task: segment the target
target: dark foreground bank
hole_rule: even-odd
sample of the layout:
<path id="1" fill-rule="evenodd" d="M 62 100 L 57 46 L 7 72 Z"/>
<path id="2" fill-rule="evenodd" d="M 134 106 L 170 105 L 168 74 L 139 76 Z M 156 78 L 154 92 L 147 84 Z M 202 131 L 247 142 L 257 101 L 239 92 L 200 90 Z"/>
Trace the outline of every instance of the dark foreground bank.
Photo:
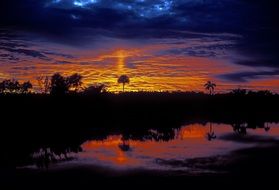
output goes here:
<path id="1" fill-rule="evenodd" d="M 135 186 L 144 188 L 149 187 L 164 187 L 185 186 L 202 187 L 211 189 L 224 187 L 224 185 L 237 188 L 242 186 L 271 187 L 275 184 L 278 171 L 278 143 L 275 139 L 265 142 L 259 139 L 254 139 L 257 146 L 236 151 L 222 157 L 194 158 L 183 161 L 169 160 L 159 160 L 160 164 L 175 167 L 174 165 L 213 170 L 218 172 L 201 173 L 172 171 L 162 171 L 137 169 L 130 171 L 120 172 L 99 166 L 89 166 L 83 165 L 60 168 L 27 169 L 23 167 L 32 164 L 31 155 L 40 149 L 46 150 L 50 148 L 58 154 L 64 154 L 66 150 L 79 151 L 81 144 L 88 140 L 105 139 L 110 135 L 121 135 L 124 140 L 143 140 L 147 138 L 158 141 L 168 141 L 174 138 L 175 132 L 183 125 L 194 123 L 204 124 L 209 123 L 224 123 L 232 126 L 232 131 L 236 131 L 240 136 L 245 134 L 246 129 L 262 129 L 269 130 L 265 123 L 279 122 L 279 95 L 264 95 L 260 94 L 240 95 L 225 94 L 212 96 L 195 93 L 127 93 L 118 95 L 112 94 L 106 94 L 90 96 L 71 95 L 58 97 L 45 95 L 4 95 L 0 97 L 2 122 L 1 129 L 1 149 L 3 153 L 1 159 L 1 179 L 5 185 L 19 189 L 25 187 L 35 189 L 58 189 L 87 187 L 120 185 L 116 187 L 131 189 Z M 156 135 L 151 136 L 149 131 L 156 131 Z"/>

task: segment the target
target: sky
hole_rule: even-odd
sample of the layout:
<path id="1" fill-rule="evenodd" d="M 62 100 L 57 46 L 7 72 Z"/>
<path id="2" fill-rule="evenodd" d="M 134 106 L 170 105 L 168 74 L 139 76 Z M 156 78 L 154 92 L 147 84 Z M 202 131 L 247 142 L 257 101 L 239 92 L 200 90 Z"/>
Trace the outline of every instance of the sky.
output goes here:
<path id="1" fill-rule="evenodd" d="M 121 85 L 117 84 L 117 78 L 124 73 L 129 76 L 131 82 L 125 89 L 133 91 L 145 90 L 150 91 L 193 91 L 202 91 L 204 83 L 209 80 L 214 81 L 217 85 L 217 91 L 227 91 L 235 88 L 268 89 L 279 93 L 278 32 L 278 7 L 275 0 L 266 1 L 261 0 L 141 0 L 1 0 L 0 5 L 0 80 L 14 78 L 23 81 L 30 80 L 37 89 L 37 78 L 41 76 L 50 76 L 57 72 L 68 75 L 78 72 L 84 76 L 84 85 L 88 86 L 103 83 L 107 85 L 109 91 L 121 91 Z"/>

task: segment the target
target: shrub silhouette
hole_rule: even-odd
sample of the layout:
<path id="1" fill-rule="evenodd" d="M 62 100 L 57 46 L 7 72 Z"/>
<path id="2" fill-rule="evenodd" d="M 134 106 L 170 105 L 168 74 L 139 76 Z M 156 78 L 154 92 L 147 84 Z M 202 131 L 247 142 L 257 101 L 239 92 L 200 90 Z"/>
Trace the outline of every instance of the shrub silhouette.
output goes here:
<path id="1" fill-rule="evenodd" d="M 262 90 L 255 92 L 253 91 L 249 91 L 248 94 L 249 95 L 264 96 L 272 96 L 273 94 L 271 91 L 267 90 Z"/>
<path id="2" fill-rule="evenodd" d="M 233 91 L 231 93 L 238 96 L 242 96 L 247 95 L 247 90 L 246 89 L 242 89 L 238 88 L 238 89 L 231 90 Z"/>
<path id="3" fill-rule="evenodd" d="M 93 95 L 100 94 L 106 91 L 106 86 L 103 84 L 99 85 L 98 85 L 87 87 L 89 88 L 84 89 L 83 94 L 88 95 Z"/>

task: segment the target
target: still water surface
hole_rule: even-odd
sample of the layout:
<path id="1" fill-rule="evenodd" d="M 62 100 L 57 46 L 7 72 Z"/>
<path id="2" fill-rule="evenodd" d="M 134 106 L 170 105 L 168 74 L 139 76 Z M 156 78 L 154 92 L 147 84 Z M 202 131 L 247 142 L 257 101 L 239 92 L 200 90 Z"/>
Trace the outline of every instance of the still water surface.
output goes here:
<path id="1" fill-rule="evenodd" d="M 232 151 L 245 148 L 265 145 L 273 142 L 279 139 L 279 124 L 271 123 L 265 123 L 260 126 L 252 127 L 245 124 L 235 124 L 235 125 L 207 123 L 206 125 L 198 124 L 185 125 L 178 129 L 173 129 L 169 131 L 160 132 L 156 130 L 150 129 L 147 134 L 140 139 L 129 138 L 129 136 L 120 134 L 112 134 L 101 140 L 89 140 L 80 145 L 80 150 L 75 153 L 69 151 L 65 154 L 68 159 L 64 159 L 64 161 L 51 164 L 47 167 L 56 167 L 76 165 L 85 166 L 95 166 L 119 170 L 139 169 L 156 170 L 189 170 L 185 166 L 161 164 L 170 161 L 184 161 L 188 159 L 211 157 L 216 156 L 229 155 Z M 49 148 L 47 151 L 41 150 L 33 154 L 33 157 L 38 159 L 42 153 L 45 157 L 45 152 L 52 152 Z M 59 156 L 54 154 L 54 157 L 61 159 L 61 155 Z"/>

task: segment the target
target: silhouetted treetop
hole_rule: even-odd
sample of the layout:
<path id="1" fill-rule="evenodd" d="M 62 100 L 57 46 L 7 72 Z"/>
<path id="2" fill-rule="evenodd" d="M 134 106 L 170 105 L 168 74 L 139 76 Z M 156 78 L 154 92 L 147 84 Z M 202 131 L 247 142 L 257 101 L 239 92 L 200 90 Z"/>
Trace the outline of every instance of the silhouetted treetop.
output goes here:
<path id="1" fill-rule="evenodd" d="M 76 73 L 66 78 L 66 83 L 67 83 L 69 88 L 75 90 L 73 91 L 78 91 L 80 87 L 82 84 L 82 79 L 83 77 L 79 74 Z"/>
<path id="2" fill-rule="evenodd" d="M 49 76 L 39 76 L 41 77 L 37 77 L 37 79 L 39 86 L 42 90 L 42 92 L 46 94 L 49 93 L 51 85 L 51 81 Z"/>
<path id="3" fill-rule="evenodd" d="M 125 84 L 129 84 L 130 82 L 130 80 L 128 76 L 126 75 L 121 75 L 118 79 L 118 83 L 122 83 L 123 85 L 123 93 L 125 90 Z"/>
<path id="4" fill-rule="evenodd" d="M 82 76 L 78 74 L 74 74 L 68 77 L 65 77 L 60 74 L 61 73 L 55 73 L 51 78 L 50 89 L 50 93 L 56 95 L 61 95 L 69 93 L 70 91 L 74 91 L 77 92 L 82 84 Z"/>
<path id="5" fill-rule="evenodd" d="M 243 95 L 245 95 L 249 92 L 245 89 L 241 89 L 240 88 L 236 89 L 233 89 L 231 92 L 232 94 L 240 96 Z"/>
<path id="6" fill-rule="evenodd" d="M 32 83 L 29 81 L 28 82 L 24 82 L 21 86 L 22 92 L 24 93 L 28 93 L 30 88 L 31 90 L 33 87 Z"/>
<path id="7" fill-rule="evenodd" d="M 209 91 L 210 95 L 213 95 L 215 87 L 218 86 L 216 84 L 210 81 L 209 81 L 205 84 L 204 85 L 205 89 Z"/>
<path id="8" fill-rule="evenodd" d="M 0 93 L 28 93 L 30 89 L 32 89 L 33 86 L 32 85 L 30 81 L 22 83 L 21 85 L 19 82 L 19 81 L 12 79 L 14 80 L 5 80 L 0 83 Z"/>

